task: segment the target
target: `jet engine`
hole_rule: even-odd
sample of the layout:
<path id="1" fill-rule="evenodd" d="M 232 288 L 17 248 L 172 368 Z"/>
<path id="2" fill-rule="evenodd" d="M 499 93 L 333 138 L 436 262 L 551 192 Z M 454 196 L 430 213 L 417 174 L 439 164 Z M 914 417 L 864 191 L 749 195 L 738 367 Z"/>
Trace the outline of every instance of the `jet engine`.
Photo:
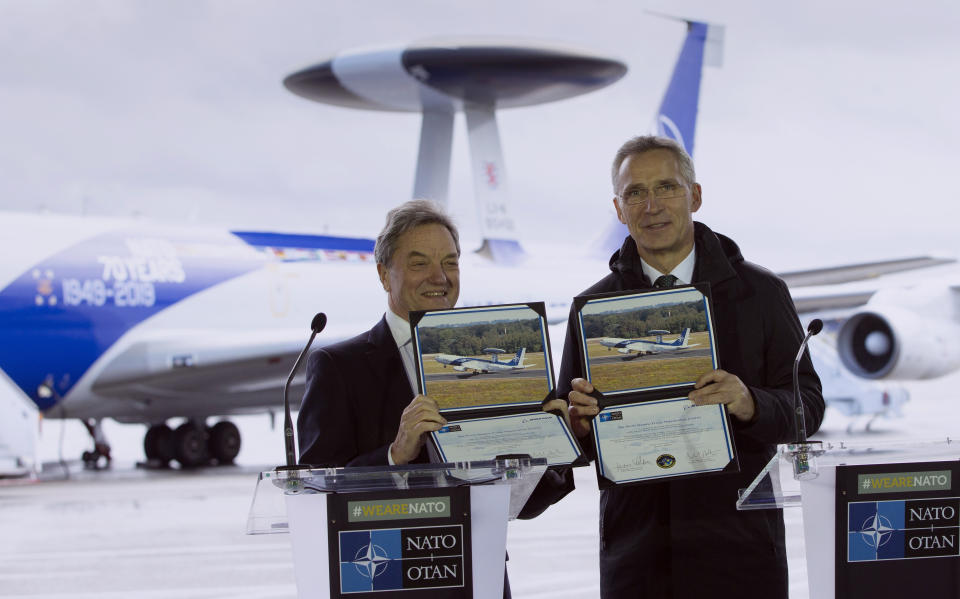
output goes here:
<path id="1" fill-rule="evenodd" d="M 849 318 L 840 329 L 837 340 L 837 350 L 844 365 L 853 373 L 861 377 L 871 379 L 903 379 L 912 380 L 932 378 L 944 375 L 960 368 L 960 326 L 951 318 L 936 318 L 931 314 L 899 306 L 879 305 L 873 308 L 868 303 L 867 310 L 856 314 Z"/>
<path id="2" fill-rule="evenodd" d="M 617 351 L 622 354 L 629 354 L 630 352 L 630 350 L 626 348 L 621 348 L 617 349 Z"/>
<path id="3" fill-rule="evenodd" d="M 462 366 L 453 366 L 453 368 L 455 371 L 462 372 L 466 371 L 466 368 Z"/>

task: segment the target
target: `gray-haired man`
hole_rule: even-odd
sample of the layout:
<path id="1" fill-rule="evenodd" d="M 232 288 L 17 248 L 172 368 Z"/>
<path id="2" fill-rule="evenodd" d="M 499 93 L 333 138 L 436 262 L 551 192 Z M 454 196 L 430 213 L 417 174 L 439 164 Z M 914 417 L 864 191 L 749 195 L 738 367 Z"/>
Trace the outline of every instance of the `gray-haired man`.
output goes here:
<path id="1" fill-rule="evenodd" d="M 435 401 L 415 392 L 417 387 L 408 315 L 410 311 L 453 308 L 459 295 L 459 244 L 457 231 L 450 218 L 429 201 L 413 200 L 389 211 L 386 225 L 377 239 L 374 253 L 381 283 L 388 296 L 388 308 L 383 318 L 370 330 L 349 340 L 318 349 L 310 354 L 307 369 L 307 384 L 297 423 L 302 463 L 323 466 L 358 466 L 402 464 L 427 461 L 424 445 L 425 434 L 437 430 L 446 423 Z"/>

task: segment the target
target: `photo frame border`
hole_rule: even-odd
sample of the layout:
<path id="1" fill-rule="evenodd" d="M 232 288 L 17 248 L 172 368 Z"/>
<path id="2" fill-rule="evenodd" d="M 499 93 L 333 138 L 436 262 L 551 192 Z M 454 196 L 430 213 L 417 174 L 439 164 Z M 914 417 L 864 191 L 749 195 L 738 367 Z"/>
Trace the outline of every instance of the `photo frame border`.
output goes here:
<path id="1" fill-rule="evenodd" d="M 720 362 L 716 342 L 716 336 L 713 324 L 712 301 L 709 286 L 704 284 L 694 284 L 662 289 L 653 289 L 646 291 L 629 290 L 591 295 L 578 296 L 574 298 L 573 306 L 575 313 L 576 337 L 581 368 L 585 378 L 592 383 L 593 379 L 590 370 L 590 362 L 584 330 L 582 309 L 587 305 L 601 302 L 620 301 L 643 296 L 669 295 L 688 292 L 694 290 L 701 294 L 701 299 L 705 304 L 705 312 L 712 369 L 718 369 Z M 642 401 L 644 396 L 656 395 L 648 399 L 659 399 L 662 393 L 675 393 L 679 390 L 692 387 L 696 381 L 688 381 L 654 386 L 608 391 L 600 389 L 601 407 L 638 401 Z"/>
<path id="2" fill-rule="evenodd" d="M 548 389 L 546 396 L 541 400 L 449 408 L 441 408 L 440 413 L 450 415 L 464 413 L 482 414 L 487 412 L 504 410 L 508 413 L 527 411 L 531 407 L 535 406 L 539 407 L 556 397 L 556 386 L 545 306 L 544 302 L 518 302 L 518 303 L 477 306 L 410 312 L 410 323 L 415 362 L 418 392 L 427 396 L 422 352 L 420 347 L 419 328 L 421 321 L 428 315 L 435 315 L 457 313 L 461 314 L 473 312 L 478 313 L 513 310 L 527 308 L 533 311 L 539 320 L 541 337 L 545 362 L 544 368 Z"/>

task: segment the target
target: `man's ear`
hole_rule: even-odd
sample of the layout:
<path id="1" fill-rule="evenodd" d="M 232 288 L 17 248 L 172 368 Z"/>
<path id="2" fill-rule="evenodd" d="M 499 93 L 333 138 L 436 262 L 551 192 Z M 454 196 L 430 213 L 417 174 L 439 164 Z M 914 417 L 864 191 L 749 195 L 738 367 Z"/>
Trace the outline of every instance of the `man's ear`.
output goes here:
<path id="1" fill-rule="evenodd" d="M 690 210 L 691 213 L 698 211 L 702 204 L 702 189 L 700 183 L 694 183 L 692 191 L 692 198 Z"/>
<path id="2" fill-rule="evenodd" d="M 622 208 L 619 201 L 617 197 L 615 197 L 612 199 L 617 215 L 618 219 L 621 223 L 625 225 L 627 224 L 624 217 L 622 212 Z"/>
<path id="3" fill-rule="evenodd" d="M 381 263 L 377 263 L 377 269 L 381 284 L 384 290 L 389 293 L 389 269 Z"/>

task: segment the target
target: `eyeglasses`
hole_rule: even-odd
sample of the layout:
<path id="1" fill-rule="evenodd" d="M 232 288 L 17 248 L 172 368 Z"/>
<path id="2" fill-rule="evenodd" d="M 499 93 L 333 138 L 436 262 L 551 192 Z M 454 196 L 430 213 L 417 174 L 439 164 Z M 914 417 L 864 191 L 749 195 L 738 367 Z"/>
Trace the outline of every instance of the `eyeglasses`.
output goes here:
<path id="1" fill-rule="evenodd" d="M 652 193 L 653 197 L 659 200 L 664 200 L 676 198 L 682 196 L 686 191 L 686 187 L 682 185 L 674 183 L 663 183 L 653 188 Z M 619 196 L 622 201 L 628 205 L 634 206 L 641 205 L 645 205 L 649 202 L 651 194 L 651 190 L 641 187 L 635 187 L 630 189 L 624 194 Z"/>

